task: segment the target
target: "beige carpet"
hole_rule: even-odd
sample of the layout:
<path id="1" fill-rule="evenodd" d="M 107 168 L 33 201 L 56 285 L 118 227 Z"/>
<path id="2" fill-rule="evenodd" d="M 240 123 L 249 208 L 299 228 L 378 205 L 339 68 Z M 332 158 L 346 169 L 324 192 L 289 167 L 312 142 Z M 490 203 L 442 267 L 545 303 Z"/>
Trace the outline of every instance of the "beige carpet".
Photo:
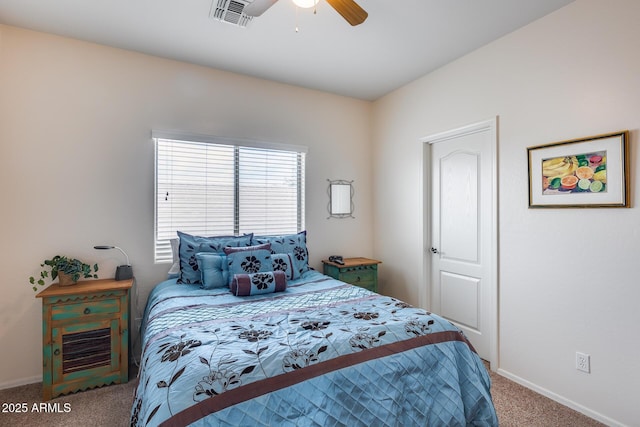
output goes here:
<path id="1" fill-rule="evenodd" d="M 60 411 L 69 410 L 65 413 L 46 413 L 32 412 L 34 403 L 39 406 L 41 400 L 41 383 L 33 384 L 0 391 L 0 403 L 25 402 L 29 408 L 27 413 L 0 413 L 0 426 L 57 427 L 82 426 L 100 427 L 127 426 L 135 384 L 135 380 L 125 384 L 108 386 L 57 398 L 50 401 L 49 404 L 56 403 Z M 602 424 L 531 391 L 511 381 L 492 373 L 492 394 L 501 426 L 508 427 L 579 427 L 602 426 Z"/>
<path id="2" fill-rule="evenodd" d="M 27 403 L 29 408 L 27 413 L 0 413 L 0 426 L 15 427 L 20 426 L 37 427 L 41 426 L 52 427 L 73 427 L 77 426 L 100 427 L 104 426 L 113 427 L 129 425 L 129 417 L 135 385 L 135 380 L 128 383 L 103 387 L 56 398 L 46 402 L 50 405 L 55 404 L 60 412 L 56 413 L 47 413 L 32 411 L 33 404 L 39 405 L 42 401 L 42 384 L 38 383 L 13 388 L 0 391 L 0 402 L 5 403 L 15 402 L 20 403 Z M 66 403 L 69 412 L 64 412 Z"/>
<path id="3" fill-rule="evenodd" d="M 603 426 L 603 424 L 524 387 L 499 375 L 491 373 L 492 385 L 491 392 L 501 427 L 580 427 Z"/>

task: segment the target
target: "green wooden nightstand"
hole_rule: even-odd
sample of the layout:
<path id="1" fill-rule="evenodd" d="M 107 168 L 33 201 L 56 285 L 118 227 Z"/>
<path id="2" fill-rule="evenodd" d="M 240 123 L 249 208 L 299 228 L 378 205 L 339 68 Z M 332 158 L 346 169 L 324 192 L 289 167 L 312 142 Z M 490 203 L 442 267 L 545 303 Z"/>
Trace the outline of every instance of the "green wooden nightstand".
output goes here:
<path id="1" fill-rule="evenodd" d="M 56 283 L 39 293 L 37 297 L 42 298 L 43 342 L 43 397 L 45 401 L 60 395 L 113 383 L 126 383 L 128 379 L 129 311 L 129 291 L 133 284 L 133 279 L 118 281 L 111 279 L 82 281 L 70 286 L 60 286 Z"/>
<path id="2" fill-rule="evenodd" d="M 377 266 L 382 262 L 376 260 L 358 257 L 359 258 L 344 258 L 344 265 L 337 264 L 328 260 L 322 260 L 323 264 L 323 273 L 336 279 L 348 283 L 365 288 L 377 293 Z"/>

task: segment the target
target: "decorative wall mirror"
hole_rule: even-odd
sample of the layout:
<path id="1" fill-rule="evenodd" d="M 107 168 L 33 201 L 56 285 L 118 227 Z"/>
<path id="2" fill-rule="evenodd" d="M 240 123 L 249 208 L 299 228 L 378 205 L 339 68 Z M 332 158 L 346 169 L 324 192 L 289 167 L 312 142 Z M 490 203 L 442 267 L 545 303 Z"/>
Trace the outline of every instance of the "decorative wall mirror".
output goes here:
<path id="1" fill-rule="evenodd" d="M 354 190 L 352 185 L 353 181 L 337 180 L 328 180 L 329 182 L 328 192 L 329 198 L 328 210 L 330 214 L 328 218 L 346 218 L 350 217 L 354 219 L 353 215 L 354 205 L 353 200 Z"/>

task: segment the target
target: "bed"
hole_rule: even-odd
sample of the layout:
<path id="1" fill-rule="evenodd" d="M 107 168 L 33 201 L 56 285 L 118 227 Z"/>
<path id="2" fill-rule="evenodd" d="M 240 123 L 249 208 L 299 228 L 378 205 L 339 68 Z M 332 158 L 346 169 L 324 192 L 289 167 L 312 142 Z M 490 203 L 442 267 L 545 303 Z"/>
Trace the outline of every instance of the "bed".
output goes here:
<path id="1" fill-rule="evenodd" d="M 170 279 L 157 285 L 148 298 L 141 330 L 142 352 L 138 383 L 131 414 L 131 426 L 413 426 L 498 426 L 490 392 L 490 379 L 483 363 L 462 333 L 443 318 L 395 299 L 335 280 L 299 263 L 291 262 L 298 275 L 286 276 L 286 289 L 271 287 L 253 295 L 239 296 L 245 276 L 278 274 L 277 283 L 282 280 L 280 272 L 236 273 L 222 277 L 221 272 L 229 265 L 218 266 L 216 274 L 231 286 L 206 287 L 201 283 L 190 283 L 187 277 Z M 193 259 L 203 248 L 201 242 L 190 247 L 181 240 L 180 247 L 186 251 L 181 267 L 188 265 L 205 272 Z M 247 245 L 252 248 L 261 243 L 252 236 Z M 284 248 L 266 249 L 273 255 Z"/>

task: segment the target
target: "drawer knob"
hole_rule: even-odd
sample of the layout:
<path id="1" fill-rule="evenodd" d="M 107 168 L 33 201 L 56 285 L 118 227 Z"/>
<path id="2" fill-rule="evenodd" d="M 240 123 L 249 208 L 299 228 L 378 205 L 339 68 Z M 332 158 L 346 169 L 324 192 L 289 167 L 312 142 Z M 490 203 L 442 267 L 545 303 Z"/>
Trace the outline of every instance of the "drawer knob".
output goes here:
<path id="1" fill-rule="evenodd" d="M 54 352 L 54 355 L 58 356 L 60 353 L 60 349 L 56 349 Z"/>
<path id="2" fill-rule="evenodd" d="M 360 276 L 357 276 L 356 281 L 357 282 L 359 282 L 361 280 Z"/>
<path id="3" fill-rule="evenodd" d="M 88 307 L 84 309 L 84 314 L 87 315 L 91 313 L 90 307 L 89 309 Z"/>

